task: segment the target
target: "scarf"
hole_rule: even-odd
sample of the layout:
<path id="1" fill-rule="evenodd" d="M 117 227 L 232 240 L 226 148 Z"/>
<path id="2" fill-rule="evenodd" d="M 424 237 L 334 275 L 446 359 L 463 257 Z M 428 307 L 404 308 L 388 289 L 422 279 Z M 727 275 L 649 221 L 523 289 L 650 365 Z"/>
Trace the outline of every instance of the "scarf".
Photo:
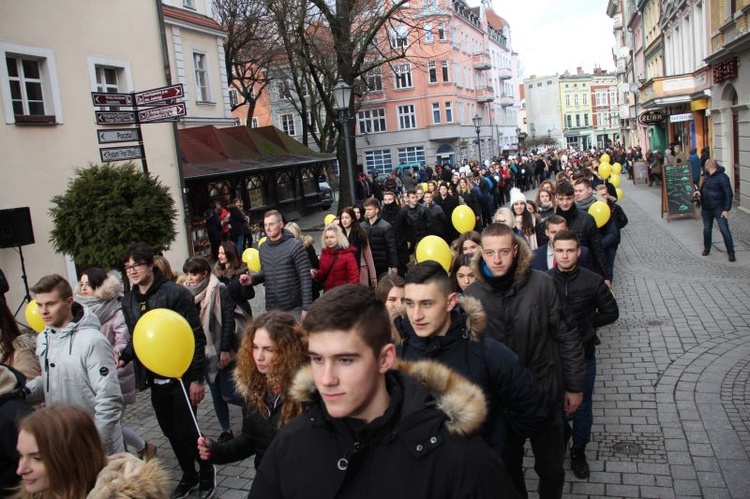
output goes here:
<path id="1" fill-rule="evenodd" d="M 514 281 L 518 263 L 517 257 L 505 275 L 498 277 L 494 276 L 491 270 L 483 259 L 481 263 L 482 274 L 485 280 L 495 291 L 505 293 L 510 289 Z"/>
<path id="2" fill-rule="evenodd" d="M 106 300 L 93 296 L 89 296 L 75 295 L 75 301 L 88 308 L 99 318 L 101 324 L 103 324 L 109 320 L 121 307 L 121 302 L 118 298 Z"/>
<path id="3" fill-rule="evenodd" d="M 185 286 L 193 295 L 195 304 L 199 306 L 200 311 L 199 314 L 206 341 L 205 354 L 207 358 L 208 366 L 208 376 L 210 383 L 214 382 L 218 373 L 218 360 L 217 345 L 220 347 L 222 329 L 221 306 L 221 299 L 219 289 L 220 281 L 213 275 L 209 273 L 209 277 L 205 279 L 195 286 L 191 286 L 186 283 Z"/>

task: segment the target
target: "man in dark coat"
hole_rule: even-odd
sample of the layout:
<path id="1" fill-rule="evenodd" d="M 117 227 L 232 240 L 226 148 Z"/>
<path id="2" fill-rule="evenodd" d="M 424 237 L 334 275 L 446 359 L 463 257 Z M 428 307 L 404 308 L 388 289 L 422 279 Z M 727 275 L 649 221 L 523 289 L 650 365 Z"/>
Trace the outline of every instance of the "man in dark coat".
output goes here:
<path id="1" fill-rule="evenodd" d="M 542 432 L 552 418 L 545 394 L 539 389 L 529 371 L 522 366 L 517 356 L 503 344 L 485 334 L 487 319 L 479 301 L 470 297 L 459 298 L 451 289 L 450 279 L 446 271 L 435 261 L 425 261 L 414 266 L 407 272 L 404 298 L 405 310 L 403 316 L 396 317 L 394 322 L 401 341 L 397 346 L 399 357 L 405 360 L 429 359 L 441 362 L 478 385 L 483 391 L 488 402 L 489 412 L 483 433 L 486 442 L 502 457 L 507 434 L 528 437 Z"/>
<path id="2" fill-rule="evenodd" d="M 584 349 L 584 356 L 586 363 L 586 384 L 583 394 L 583 402 L 572 418 L 572 429 L 573 445 L 570 450 L 571 467 L 576 477 L 586 480 L 589 476 L 589 468 L 585 454 L 585 447 L 590 441 L 593 418 L 592 399 L 596 373 L 595 347 L 599 342 L 596 329 L 611 324 L 619 318 L 619 310 L 613 294 L 600 276 L 578 265 L 581 248 L 576 235 L 572 231 L 564 230 L 555 235 L 553 245 L 557 266 L 547 271 L 553 278 L 558 291 L 565 297 L 568 310 L 578 327 Z M 566 426 L 566 432 L 570 433 L 570 428 Z"/>
<path id="3" fill-rule="evenodd" d="M 432 230 L 433 234 L 438 236 L 445 240 L 448 245 L 450 245 L 452 241 L 449 236 L 451 225 L 446 215 L 441 206 L 436 203 L 434 199 L 434 194 L 431 190 L 424 193 L 424 205 L 429 211 L 432 216 L 433 227 Z"/>
<path id="4" fill-rule="evenodd" d="M 378 278 L 383 274 L 388 272 L 397 273 L 398 261 L 395 232 L 391 224 L 381 218 L 380 213 L 380 205 L 376 198 L 368 198 L 364 203 L 365 218 L 360 225 L 367 232 L 374 264 Z"/>
<path id="5" fill-rule="evenodd" d="M 173 494 L 174 499 L 186 497 L 197 487 L 202 497 L 206 497 L 216 489 L 215 467 L 200 460 L 196 445 L 199 436 L 190 411 L 197 412 L 197 407 L 205 395 L 204 385 L 206 358 L 205 353 L 206 339 L 192 294 L 186 288 L 166 279 L 154 265 L 154 251 L 144 243 L 137 243 L 130 246 L 123 252 L 122 259 L 125 273 L 132 287 L 122 300 L 122 309 L 125 321 L 132 335 L 137 323 L 147 311 L 162 308 L 172 310 L 185 318 L 191 328 L 195 343 L 194 354 L 190 365 L 180 380 L 167 378 L 151 371 L 145 372 L 145 380 L 139 378 L 139 388 L 143 389 L 148 385 L 151 389 L 151 402 L 161 430 L 170 442 L 182 472 L 182 477 Z M 120 355 L 119 368 L 136 359 L 132 338 Z M 191 408 L 186 404 L 183 389 L 189 394 Z M 137 376 L 143 369 L 140 365 L 136 365 Z M 199 472 L 195 470 L 195 462 L 199 462 Z M 182 381 L 184 388 L 179 386 Z"/>
<path id="6" fill-rule="evenodd" d="M 416 189 L 411 189 L 407 191 L 407 205 L 405 208 L 405 219 L 409 244 L 409 253 L 413 253 L 417 245 L 422 238 L 428 235 L 434 234 L 434 225 L 433 218 L 430 212 L 424 205 L 419 203 Z"/>
<path id="7" fill-rule="evenodd" d="M 597 273 L 610 285 L 612 276 L 601 242 L 601 236 L 593 217 L 585 211 L 578 209 L 575 203 L 575 191 L 570 182 L 562 180 L 556 186 L 555 195 L 557 203 L 556 213 L 565 219 L 569 229 L 578 236 L 580 244 L 588 248 Z"/>
<path id="8" fill-rule="evenodd" d="M 530 269 L 531 253 L 524 241 L 516 236 L 511 228 L 505 224 L 493 223 L 482 232 L 482 256 L 473 260 L 474 273 L 478 280 L 467 289 L 465 294 L 479 299 L 488 317 L 487 333 L 502 342 L 517 354 L 522 364 L 531 371 L 546 394 L 551 405 L 558 407 L 553 412 L 553 419 L 545 432 L 531 438 L 535 461 L 535 469 L 539 477 L 539 496 L 543 499 L 561 498 L 565 477 L 564 468 L 563 411 L 570 416 L 580 405 L 585 384 L 585 366 L 580 336 L 565 307 L 564 300 L 557 291 L 551 278 L 547 274 Z M 512 475 L 517 488 L 525 495 L 525 483 L 522 467 L 525 437 L 513 437 L 508 440 L 503 458 Z"/>
<path id="9" fill-rule="evenodd" d="M 408 232 L 408 227 L 406 223 L 406 211 L 398 203 L 395 192 L 387 191 L 384 194 L 383 205 L 381 209 L 381 217 L 393 227 L 395 237 L 398 263 L 398 274 L 403 277 L 406 273 L 406 268 L 408 261 L 408 243 L 409 239 Z"/>
<path id="10" fill-rule="evenodd" d="M 25 402 L 23 390 L 25 385 L 25 377 L 20 372 L 5 364 L 0 364 L 0 497 L 6 497 L 11 495 L 10 490 L 18 485 L 20 478 L 16 473 L 18 467 L 19 457 L 16 449 L 18 433 L 18 421 L 34 411 L 33 407 Z"/>
<path id="11" fill-rule="evenodd" d="M 481 390 L 441 364 L 428 362 L 397 367 L 395 347 L 391 342 L 391 326 L 385 305 L 368 289 L 360 285 L 342 285 L 326 293 L 311 306 L 303 325 L 308 336 L 311 365 L 302 369 L 296 376 L 290 395 L 306 407 L 305 413 L 285 426 L 271 443 L 253 481 L 249 499 L 348 498 L 430 499 L 518 497 L 499 459 L 476 433 L 486 417 L 486 406 Z"/>
<path id="12" fill-rule="evenodd" d="M 706 160 L 704 180 L 700 192 L 702 203 L 702 217 L 704 226 L 703 233 L 704 245 L 703 256 L 707 256 L 710 252 L 712 241 L 713 220 L 716 220 L 724 241 L 729 261 L 733 263 L 736 259 L 732 236 L 728 224 L 728 219 L 732 204 L 733 194 L 729 178 L 726 174 L 724 168 L 719 166 L 715 159 Z"/>
<path id="13" fill-rule="evenodd" d="M 549 242 L 533 250 L 533 256 L 531 266 L 533 270 L 546 271 L 554 267 L 556 263 L 552 243 L 556 234 L 564 230 L 568 230 L 567 223 L 564 218 L 558 215 L 554 215 L 548 219 L 545 225 L 545 234 Z M 584 246 L 581 246 L 578 261 L 579 266 L 595 272 L 590 266 L 589 250 Z"/>

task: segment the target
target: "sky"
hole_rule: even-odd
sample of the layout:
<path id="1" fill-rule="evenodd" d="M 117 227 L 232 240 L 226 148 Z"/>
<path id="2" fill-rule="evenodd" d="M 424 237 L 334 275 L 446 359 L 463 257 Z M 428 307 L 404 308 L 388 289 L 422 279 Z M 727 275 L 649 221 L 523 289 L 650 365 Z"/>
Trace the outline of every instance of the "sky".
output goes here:
<path id="1" fill-rule="evenodd" d="M 524 78 L 562 73 L 568 70 L 573 74 L 580 65 L 586 73 L 591 73 L 595 65 L 608 70 L 615 70 L 615 64 L 612 58 L 612 47 L 615 41 L 612 32 L 613 20 L 606 15 L 607 0 L 492 0 L 493 10 L 510 24 L 512 49 L 518 53 L 522 65 Z M 481 0 L 468 0 L 469 5 L 478 6 Z"/>

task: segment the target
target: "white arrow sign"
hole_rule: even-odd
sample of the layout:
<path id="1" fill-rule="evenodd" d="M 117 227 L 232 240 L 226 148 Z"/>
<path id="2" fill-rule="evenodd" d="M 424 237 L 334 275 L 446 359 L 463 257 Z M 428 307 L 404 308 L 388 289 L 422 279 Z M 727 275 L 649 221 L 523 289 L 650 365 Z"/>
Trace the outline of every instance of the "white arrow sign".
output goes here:
<path id="1" fill-rule="evenodd" d="M 142 146 L 137 145 L 135 146 L 116 147 L 108 148 L 100 148 L 100 153 L 101 161 L 104 162 L 123 161 L 135 159 L 140 159 L 144 158 L 145 154 Z"/>
<path id="2" fill-rule="evenodd" d="M 104 144 L 124 142 L 139 141 L 141 140 L 140 130 L 136 128 L 126 128 L 124 129 L 101 129 L 97 130 L 97 135 L 99 144 Z"/>

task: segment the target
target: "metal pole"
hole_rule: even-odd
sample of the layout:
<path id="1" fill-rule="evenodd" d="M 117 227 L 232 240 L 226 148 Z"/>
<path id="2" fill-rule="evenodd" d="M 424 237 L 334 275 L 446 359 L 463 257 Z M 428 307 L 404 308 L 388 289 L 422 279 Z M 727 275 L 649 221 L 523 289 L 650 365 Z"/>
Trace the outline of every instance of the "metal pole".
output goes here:
<path id="1" fill-rule="evenodd" d="M 349 138 L 348 122 L 349 120 L 346 114 L 347 114 L 345 110 L 340 110 L 340 122 L 344 130 L 344 134 L 347 169 L 349 186 L 350 204 L 353 205 L 355 201 L 355 190 L 353 168 L 351 160 L 351 150 Z"/>
<path id="2" fill-rule="evenodd" d="M 481 168 L 483 163 L 482 162 L 481 146 L 480 135 L 480 131 L 481 131 L 479 126 L 476 127 L 477 141 L 478 149 L 479 163 L 479 167 Z"/>

